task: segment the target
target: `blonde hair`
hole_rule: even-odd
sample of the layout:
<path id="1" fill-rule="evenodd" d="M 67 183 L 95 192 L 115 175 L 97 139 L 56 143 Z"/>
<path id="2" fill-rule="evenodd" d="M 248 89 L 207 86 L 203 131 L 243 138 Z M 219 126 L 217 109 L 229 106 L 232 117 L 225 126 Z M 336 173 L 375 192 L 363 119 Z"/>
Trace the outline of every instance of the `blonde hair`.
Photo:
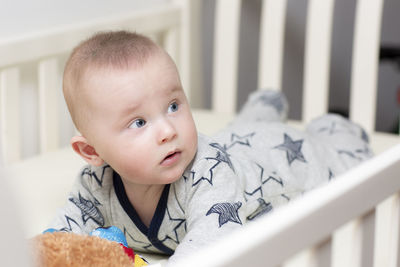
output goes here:
<path id="1" fill-rule="evenodd" d="M 136 68 L 142 66 L 150 56 L 156 51 L 162 49 L 146 36 L 128 31 L 110 31 L 108 32 L 101 32 L 80 43 L 72 52 L 66 64 L 63 79 L 63 91 L 65 100 L 72 119 L 76 127 L 81 133 L 84 126 L 89 119 L 90 114 L 84 108 L 86 101 L 82 86 L 82 82 L 90 70 L 102 68 L 115 68 L 119 69 Z"/>

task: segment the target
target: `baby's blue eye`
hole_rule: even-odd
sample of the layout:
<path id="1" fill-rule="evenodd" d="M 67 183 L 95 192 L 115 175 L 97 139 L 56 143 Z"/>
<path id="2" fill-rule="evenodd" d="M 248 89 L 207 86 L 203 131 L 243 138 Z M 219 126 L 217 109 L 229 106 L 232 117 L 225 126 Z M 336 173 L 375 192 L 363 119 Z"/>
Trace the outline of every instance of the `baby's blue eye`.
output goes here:
<path id="1" fill-rule="evenodd" d="M 179 105 L 175 102 L 174 102 L 170 104 L 168 108 L 168 113 L 172 113 L 177 111 L 179 107 Z"/>
<path id="2" fill-rule="evenodd" d="M 145 126 L 146 122 L 145 120 L 141 119 L 136 119 L 136 120 L 132 122 L 129 126 L 129 128 L 140 128 L 144 126 Z"/>

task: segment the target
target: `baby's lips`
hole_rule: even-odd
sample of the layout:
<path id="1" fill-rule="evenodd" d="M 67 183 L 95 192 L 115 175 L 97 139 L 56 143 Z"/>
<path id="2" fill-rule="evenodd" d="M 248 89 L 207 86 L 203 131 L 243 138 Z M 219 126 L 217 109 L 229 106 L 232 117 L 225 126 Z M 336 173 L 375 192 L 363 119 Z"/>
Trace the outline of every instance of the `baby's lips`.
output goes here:
<path id="1" fill-rule="evenodd" d="M 172 155 L 176 153 L 181 152 L 177 149 L 174 150 L 169 152 L 168 152 L 166 156 L 165 156 L 161 162 L 161 163 L 165 161 L 167 159 Z"/>

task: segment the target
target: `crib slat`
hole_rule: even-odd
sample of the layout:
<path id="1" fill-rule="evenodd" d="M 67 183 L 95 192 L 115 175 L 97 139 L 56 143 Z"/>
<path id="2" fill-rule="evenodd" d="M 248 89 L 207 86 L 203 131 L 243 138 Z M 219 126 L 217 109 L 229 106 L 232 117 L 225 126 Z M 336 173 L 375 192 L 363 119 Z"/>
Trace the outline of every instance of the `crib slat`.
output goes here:
<path id="1" fill-rule="evenodd" d="M 353 44 L 352 74 L 351 79 L 350 118 L 364 127 L 368 133 L 374 131 L 375 123 L 376 102 L 377 76 L 378 59 L 381 22 L 383 4 L 383 0 L 377 0 L 373 1 L 367 0 L 357 0 L 355 24 L 355 30 Z"/>
<path id="2" fill-rule="evenodd" d="M 41 153 L 56 150 L 59 146 L 59 133 L 58 112 L 57 90 L 61 90 L 61 84 L 59 79 L 58 62 L 56 58 L 52 58 L 40 61 L 39 63 L 38 73 L 39 81 L 39 121 L 40 149 Z"/>
<path id="3" fill-rule="evenodd" d="M 304 250 L 298 253 L 292 257 L 288 260 L 284 262 L 283 267 L 331 267 L 331 254 L 332 248 L 331 244 L 333 239 L 329 238 L 323 241 L 318 244 Z"/>
<path id="4" fill-rule="evenodd" d="M 214 63 L 213 61 L 214 72 L 212 90 L 212 109 L 217 112 L 228 113 L 232 113 L 236 111 L 237 85 L 238 53 L 239 39 L 239 27 L 241 0 L 218 0 L 216 4 L 216 12 L 214 43 Z"/>
<path id="5" fill-rule="evenodd" d="M 363 216 L 362 221 L 362 245 L 361 266 L 364 267 L 371 267 L 373 266 L 374 258 L 373 260 L 374 252 L 374 247 L 375 241 L 374 237 L 375 233 L 375 221 L 376 215 L 375 208 L 374 210 L 370 212 Z"/>
<path id="6" fill-rule="evenodd" d="M 274 1 L 272 0 L 263 0 L 261 17 L 260 42 L 260 54 L 258 74 L 258 88 L 264 88 L 281 90 L 282 78 L 283 47 L 284 40 L 285 20 L 287 0 Z"/>
<path id="7" fill-rule="evenodd" d="M 291 258 L 283 264 L 283 267 L 315 267 L 319 266 L 317 264 L 316 253 L 314 249 L 307 249 L 303 251 L 302 251 Z"/>
<path id="8" fill-rule="evenodd" d="M 185 0 L 174 0 L 173 2 L 180 4 L 183 10 L 181 13 L 181 23 L 179 28 L 174 30 L 180 33 L 177 36 L 179 44 L 171 43 L 176 46 L 171 48 L 171 44 L 167 44 L 167 50 L 174 50 L 175 57 L 175 61 L 178 67 L 183 87 L 187 97 L 191 106 L 196 108 L 203 107 L 204 103 L 201 87 L 202 89 L 202 76 L 201 72 L 202 68 L 202 61 L 200 53 L 201 36 L 200 32 L 201 22 L 200 24 L 202 1 L 200 0 L 193 0 L 189 1 Z"/>
<path id="9" fill-rule="evenodd" d="M 361 220 L 357 219 L 350 222 L 335 232 L 333 239 L 332 263 L 332 267 L 360 267 L 361 261 L 361 251 L 362 233 Z"/>
<path id="10" fill-rule="evenodd" d="M 378 206 L 377 211 L 377 217 L 375 237 L 376 243 L 374 258 L 374 267 L 386 266 L 387 267 L 396 267 L 400 265 L 399 259 L 398 254 L 399 256 L 400 222 L 400 194 L 397 193 L 386 200 Z"/>
<path id="11" fill-rule="evenodd" d="M 348 223 L 334 234 L 333 250 L 332 255 L 332 267 L 371 267 L 373 262 L 374 237 L 375 215 L 375 211 L 371 211 L 365 215 L 354 220 Z"/>
<path id="12" fill-rule="evenodd" d="M 189 21 L 187 17 L 190 10 L 190 5 L 189 1 L 174 0 L 174 2 L 181 5 L 184 10 L 185 11 L 180 14 L 180 18 L 182 22 L 178 31 L 177 27 L 167 31 L 165 35 L 164 47 L 174 60 L 176 64 L 179 71 L 182 84 L 183 88 L 189 101 L 191 98 L 190 86 L 188 86 L 190 78 L 188 74 L 188 70 L 190 69 L 189 62 L 188 49 L 189 49 L 187 41 L 189 37 L 188 33 Z"/>
<path id="13" fill-rule="evenodd" d="M 0 118 L 2 155 L 3 159 L 6 164 L 14 162 L 19 160 L 21 156 L 20 149 L 20 110 L 19 112 L 20 104 L 20 93 L 19 89 L 20 77 L 19 69 L 14 67 L 2 70 L 0 74 Z"/>
<path id="14" fill-rule="evenodd" d="M 197 108 L 204 107 L 205 97 L 204 99 L 203 82 L 203 77 L 202 72 L 203 68 L 203 64 L 201 52 L 201 46 L 202 42 L 201 38 L 201 15 L 203 0 L 192 0 L 188 1 L 184 0 L 186 11 L 183 12 L 183 22 L 181 27 L 185 27 L 181 30 L 184 42 L 182 45 L 181 58 L 182 62 L 189 67 L 184 70 L 183 75 L 186 75 L 186 85 L 183 85 L 190 89 L 190 96 L 189 100 L 192 107 Z"/>
<path id="15" fill-rule="evenodd" d="M 318 253 L 317 258 L 318 266 L 323 267 L 330 267 L 331 265 L 332 255 L 331 257 L 332 245 L 332 238 L 330 237 L 329 239 L 324 242 L 320 243 L 318 247 Z"/>
<path id="16" fill-rule="evenodd" d="M 308 9 L 306 29 L 305 54 L 303 97 L 303 121 L 308 122 L 314 118 L 327 112 L 328 108 L 329 71 L 332 28 L 332 21 L 334 6 L 334 0 L 327 0 L 323 1 L 317 0 L 310 0 L 308 3 Z"/>

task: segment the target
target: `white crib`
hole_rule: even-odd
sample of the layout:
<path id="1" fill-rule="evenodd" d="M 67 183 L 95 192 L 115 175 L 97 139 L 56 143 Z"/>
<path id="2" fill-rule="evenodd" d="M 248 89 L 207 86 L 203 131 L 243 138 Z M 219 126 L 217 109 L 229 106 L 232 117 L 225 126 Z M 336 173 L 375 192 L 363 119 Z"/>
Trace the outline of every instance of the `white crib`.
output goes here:
<path id="1" fill-rule="evenodd" d="M 238 41 L 241 0 L 216 0 L 212 102 L 211 110 L 201 109 L 205 105 L 199 72 L 201 60 L 199 35 L 201 0 L 172 0 L 151 9 L 127 11 L 124 15 L 112 16 L 7 40 L 0 39 L 0 104 L 2 153 L 7 172 L 7 181 L 14 191 L 24 222 L 26 237 L 41 233 L 57 208 L 62 205 L 79 169 L 84 163 L 67 145 L 74 131 L 61 96 L 61 73 L 66 56 L 77 43 L 94 32 L 101 30 L 120 29 L 134 30 L 149 35 L 166 49 L 177 62 L 185 90 L 194 108 L 194 115 L 199 131 L 210 135 L 228 123 L 236 112 L 237 82 L 238 56 Z M 400 266 L 399 252 L 400 222 L 400 180 L 398 176 L 400 170 L 400 137 L 374 131 L 376 103 L 378 52 L 383 0 L 358 0 L 356 9 L 351 80 L 350 118 L 364 127 L 370 135 L 371 145 L 378 156 L 338 178 L 328 185 L 312 192 L 237 232 L 182 262 L 181 266 L 331 266 L 335 267 L 386 266 Z M 332 21 L 334 0 L 308 0 L 303 95 L 303 121 L 289 121 L 293 126 L 300 127 L 315 117 L 328 111 L 328 87 Z M 287 0 L 263 0 L 262 4 L 258 79 L 258 87 L 281 90 L 283 47 Z M 32 112 L 24 111 L 27 99 L 34 102 L 32 110 L 37 111 L 38 125 L 33 132 L 27 130 L 25 115 Z M 21 92 L 27 83 L 37 85 L 37 95 L 24 98 Z M 36 147 L 37 155 L 24 155 L 24 146 Z M 35 140 L 33 145 L 22 140 L 25 135 L 33 135 Z"/>

